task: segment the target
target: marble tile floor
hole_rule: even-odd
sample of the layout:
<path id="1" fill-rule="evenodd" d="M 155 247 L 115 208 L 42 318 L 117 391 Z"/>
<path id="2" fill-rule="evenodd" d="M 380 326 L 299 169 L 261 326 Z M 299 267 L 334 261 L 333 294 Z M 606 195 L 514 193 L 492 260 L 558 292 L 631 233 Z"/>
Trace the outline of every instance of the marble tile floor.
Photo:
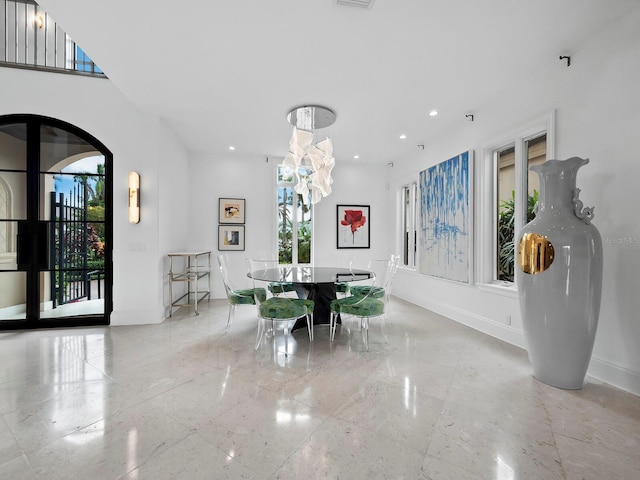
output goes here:
<path id="1" fill-rule="evenodd" d="M 289 355 L 284 355 L 281 331 L 254 351 L 256 324 L 253 307 L 238 308 L 236 321 L 226 333 L 227 302 L 218 299 L 202 305 L 199 317 L 184 308 L 159 325 L 42 330 L 0 333 L 0 479 L 327 479 L 514 479 L 640 479 L 640 398 L 588 378 L 582 391 L 564 391 L 541 384 L 532 377 L 526 352 L 408 303 L 394 298 L 383 326 L 372 320 L 369 351 L 364 351 L 359 331 L 348 321 L 338 329 L 335 343 L 328 343 L 329 326 L 315 327 L 315 341 L 310 344 L 305 329 L 294 332 L 289 341 Z"/>

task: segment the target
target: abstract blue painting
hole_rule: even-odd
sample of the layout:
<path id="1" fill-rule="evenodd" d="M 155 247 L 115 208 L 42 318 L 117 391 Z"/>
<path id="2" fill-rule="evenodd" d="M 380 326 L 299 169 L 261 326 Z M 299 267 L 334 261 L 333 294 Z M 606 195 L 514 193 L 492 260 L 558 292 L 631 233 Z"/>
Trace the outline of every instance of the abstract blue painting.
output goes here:
<path id="1" fill-rule="evenodd" d="M 420 172 L 420 254 L 419 271 L 424 274 L 465 283 L 472 283 L 472 231 L 473 225 L 472 208 L 472 151 L 467 151 Z"/>

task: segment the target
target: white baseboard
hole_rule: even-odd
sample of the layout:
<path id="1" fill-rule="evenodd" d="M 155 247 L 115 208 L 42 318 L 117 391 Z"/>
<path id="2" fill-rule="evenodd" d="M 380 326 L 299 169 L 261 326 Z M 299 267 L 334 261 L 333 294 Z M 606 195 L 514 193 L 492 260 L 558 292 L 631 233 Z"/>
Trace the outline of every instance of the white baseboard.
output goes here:
<path id="1" fill-rule="evenodd" d="M 164 307 L 150 309 L 129 311 L 115 310 L 111 313 L 110 320 L 110 325 L 113 326 L 150 324 L 160 324 L 165 318 Z"/>
<path id="2" fill-rule="evenodd" d="M 598 380 L 635 395 L 640 396 L 640 374 L 602 359 L 592 356 L 587 374 L 588 375 Z"/>
<path id="3" fill-rule="evenodd" d="M 486 317 L 459 308 L 451 305 L 424 298 L 417 299 L 404 297 L 395 293 L 393 295 L 397 297 L 449 318 L 457 322 L 521 348 L 526 349 L 523 332 L 515 328 L 495 321 Z"/>
<path id="4" fill-rule="evenodd" d="M 397 297 L 451 319 L 457 322 L 496 338 L 526 350 L 526 342 L 522 331 L 513 327 L 496 322 L 489 318 L 446 304 L 423 298 L 417 299 L 404 297 L 393 293 Z M 640 373 L 633 371 L 594 356 L 592 356 L 587 374 L 595 379 L 636 395 L 640 396 Z"/>

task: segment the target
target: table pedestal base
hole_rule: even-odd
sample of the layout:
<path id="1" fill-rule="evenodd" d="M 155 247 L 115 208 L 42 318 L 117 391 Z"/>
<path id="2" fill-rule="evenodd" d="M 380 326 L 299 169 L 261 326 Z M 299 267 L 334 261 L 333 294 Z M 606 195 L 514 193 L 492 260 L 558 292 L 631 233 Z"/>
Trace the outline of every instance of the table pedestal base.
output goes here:
<path id="1" fill-rule="evenodd" d="M 331 312 L 330 305 L 332 301 L 336 299 L 335 285 L 333 283 L 329 284 L 325 283 L 317 284 L 294 284 L 295 290 L 299 298 L 310 299 L 314 301 L 313 325 L 329 324 Z M 296 322 L 291 330 L 295 330 L 299 328 L 306 328 L 306 318 L 299 318 Z M 337 322 L 340 323 L 340 318 Z"/>

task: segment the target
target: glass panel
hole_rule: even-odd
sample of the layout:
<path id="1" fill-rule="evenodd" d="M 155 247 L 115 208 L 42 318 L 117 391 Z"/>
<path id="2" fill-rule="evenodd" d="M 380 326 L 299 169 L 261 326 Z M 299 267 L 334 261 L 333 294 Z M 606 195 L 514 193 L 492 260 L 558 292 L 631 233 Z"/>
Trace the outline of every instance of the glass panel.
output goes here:
<path id="1" fill-rule="evenodd" d="M 27 202 L 26 197 L 27 193 L 26 188 L 26 173 L 18 172 L 14 172 L 0 171 L 0 220 L 22 220 L 26 219 L 26 208 Z"/>
<path id="2" fill-rule="evenodd" d="M 81 270 L 79 271 L 67 271 L 41 272 L 40 277 L 41 284 L 40 305 L 40 312 L 41 318 L 52 318 L 82 315 L 104 314 L 104 271 L 96 270 Z"/>
<path id="3" fill-rule="evenodd" d="M 28 5 L 15 2 L 16 36 L 17 40 L 16 45 L 16 55 L 15 59 L 16 63 L 26 63 L 27 39 L 27 12 L 26 14 L 27 6 Z"/>
<path id="4" fill-rule="evenodd" d="M 301 195 L 295 192 L 293 186 L 298 180 L 291 168 L 287 166 L 279 165 L 277 169 L 278 197 L 278 258 L 280 264 L 311 264 L 312 238 L 312 215 L 311 194 L 309 193 L 305 204 Z M 312 172 L 310 167 L 298 167 L 298 175 L 304 183 L 308 178 Z"/>
<path id="5" fill-rule="evenodd" d="M 298 209 L 297 237 L 298 245 L 298 256 L 297 263 L 302 264 L 307 264 L 311 263 L 312 229 L 312 213 L 310 200 L 306 205 L 303 203 L 301 195 L 297 195 Z"/>
<path id="6" fill-rule="evenodd" d="M 49 288 L 42 291 L 48 295 L 41 299 L 41 318 L 52 318 L 71 315 L 102 314 L 104 310 L 104 287 L 105 215 L 104 156 L 92 156 L 69 164 L 55 173 L 43 173 L 41 183 L 44 187 L 43 206 L 40 213 L 46 220 L 53 220 L 50 224 L 50 267 L 55 271 L 51 274 L 56 282 L 49 282 Z M 91 305 L 85 304 L 90 300 Z"/>
<path id="7" fill-rule="evenodd" d="M 293 199 L 296 203 L 295 207 L 297 212 L 294 227 L 296 234 L 295 242 L 297 247 L 293 253 L 293 264 L 311 264 L 312 222 L 311 223 L 312 212 L 311 193 L 309 192 L 306 199 L 306 203 L 301 194 L 294 193 Z M 298 175 L 303 183 L 309 182 L 309 177 L 312 173 L 312 169 L 309 167 L 302 166 L 298 168 Z"/>
<path id="8" fill-rule="evenodd" d="M 76 45 L 76 70 L 85 72 L 96 73 L 102 73 L 101 71 L 93 62 L 81 48 Z"/>
<path id="9" fill-rule="evenodd" d="M 46 56 L 48 48 L 46 34 L 47 36 L 47 14 L 36 6 L 34 12 L 33 20 L 34 24 L 34 38 L 35 42 L 33 50 L 34 50 L 34 63 L 38 65 L 46 65 Z"/>
<path id="10" fill-rule="evenodd" d="M 59 208 L 66 208 L 69 212 L 74 211 L 74 217 L 83 218 L 85 206 L 87 207 L 87 219 L 104 221 L 105 195 L 104 176 L 98 175 L 62 173 L 47 173 L 41 175 L 41 187 L 43 192 L 40 211 L 40 218 L 46 220 L 54 218 L 67 217 Z M 56 208 L 55 213 L 51 208 Z"/>
<path id="11" fill-rule="evenodd" d="M 496 152 L 497 174 L 497 204 L 498 208 L 497 245 L 497 280 L 514 282 L 514 243 L 515 211 L 515 147 L 510 147 Z"/>
<path id="12" fill-rule="evenodd" d="M 277 170 L 277 181 L 280 185 L 280 183 L 293 183 L 295 178 L 294 175 L 294 170 L 291 166 L 278 165 Z"/>
<path id="13" fill-rule="evenodd" d="M 105 225 L 104 180 L 103 175 L 94 175 L 63 173 L 48 173 L 42 175 L 46 193 L 43 201 L 44 207 L 41 211 L 45 218 L 50 221 L 50 244 L 49 249 L 50 267 L 58 272 L 57 277 L 61 278 L 63 283 L 56 282 L 57 291 L 54 295 L 59 303 L 74 295 L 66 289 L 65 282 L 69 282 L 72 275 L 67 270 L 81 269 L 88 271 L 99 271 L 102 284 L 104 280 L 104 260 L 106 236 Z M 98 163 L 98 170 L 103 170 L 103 166 Z M 69 167 L 77 166 L 77 162 Z"/>
<path id="14" fill-rule="evenodd" d="M 61 270 L 76 269 L 84 269 L 89 268 L 90 261 L 94 256 L 93 251 L 104 253 L 104 241 L 100 242 L 95 232 L 90 230 L 87 224 L 77 221 L 68 220 L 63 222 L 51 222 L 49 232 L 52 243 L 49 251 L 50 267 Z"/>
<path id="15" fill-rule="evenodd" d="M 58 29 L 56 28 L 56 24 L 52 17 L 41 11 L 40 14 L 44 16 L 45 23 L 43 29 L 46 35 L 46 39 L 42 43 L 48 45 L 45 52 L 46 56 L 45 65 L 52 67 L 57 67 L 56 55 L 60 56 L 63 53 L 57 51 L 57 45 Z"/>
<path id="16" fill-rule="evenodd" d="M 12 221 L 4 221 L 0 220 L 0 270 L 17 270 L 17 244 L 18 222 Z"/>
<path id="17" fill-rule="evenodd" d="M 15 3 L 12 7 L 10 3 L 7 3 L 4 7 L 2 12 L 0 15 L 4 15 L 4 20 L 3 24 L 6 28 L 6 35 L 1 35 L 4 46 L 3 52 L 0 55 L 4 55 L 3 60 L 10 62 L 15 62 L 15 44 L 14 40 L 16 33 L 15 23 L 16 19 L 15 10 Z"/>
<path id="18" fill-rule="evenodd" d="M 284 187 L 278 187 L 278 241 L 279 263 L 284 264 L 288 264 L 292 263 L 292 257 L 293 253 L 292 244 L 292 225 L 293 221 L 292 206 L 292 199 L 294 192 L 292 188 Z"/>
<path id="19" fill-rule="evenodd" d="M 412 207 L 413 211 L 412 218 L 412 227 L 411 231 L 412 237 L 412 242 L 409 242 L 412 244 L 411 261 L 410 266 L 415 268 L 417 259 L 417 236 L 418 214 L 419 211 L 418 204 L 419 199 L 418 194 L 418 185 L 416 181 L 412 185 L 412 192 L 413 198 Z"/>
<path id="20" fill-rule="evenodd" d="M 36 14 L 36 9 L 35 5 L 26 5 L 24 22 L 24 38 L 26 45 L 25 58 L 24 62 L 31 65 L 35 63 L 35 53 L 37 48 L 36 39 L 37 28 L 35 22 Z"/>
<path id="21" fill-rule="evenodd" d="M 46 172 L 58 172 L 73 163 L 77 166 L 70 173 L 97 173 L 96 166 L 100 162 L 104 165 L 104 158 L 97 152 L 97 148 L 88 143 L 84 140 L 70 132 L 54 127 L 43 124 L 40 128 L 41 144 L 40 142 L 41 171 Z M 77 159 L 82 157 L 82 161 Z M 94 158 L 94 160 L 89 160 L 89 158 Z"/>
<path id="22" fill-rule="evenodd" d="M 538 196 L 540 189 L 538 175 L 528 170 L 530 166 L 540 164 L 546 161 L 546 133 L 540 136 L 525 142 L 525 150 L 527 157 L 525 160 L 526 168 L 528 173 L 527 180 L 528 202 L 527 207 L 526 218 L 524 224 L 528 223 L 536 217 L 533 211 L 538 200 Z"/>
<path id="23" fill-rule="evenodd" d="M 0 271 L 0 321 L 5 320 L 24 320 L 26 317 L 26 272 L 14 272 Z"/>
<path id="24" fill-rule="evenodd" d="M 6 61 L 6 35 L 0 35 L 0 61 Z M 5 25 L 5 30 L 9 30 L 6 23 L 6 17 L 7 9 L 5 4 L 4 8 L 0 8 L 0 25 Z"/>
<path id="25" fill-rule="evenodd" d="M 403 266 L 409 266 L 409 247 L 410 223 L 411 208 L 410 201 L 411 196 L 409 186 L 404 186 L 402 190 L 402 225 L 403 223 L 402 231 L 403 253 Z"/>
<path id="26" fill-rule="evenodd" d="M 11 170 L 26 171 L 26 143 L 27 131 L 26 124 L 9 124 L 0 126 L 0 151 L 3 153 L 0 156 L 0 171 L 5 170 Z"/>
<path id="27" fill-rule="evenodd" d="M 402 189 L 402 231 L 403 265 L 411 268 L 415 267 L 416 255 L 416 240 L 417 236 L 416 229 L 417 222 L 416 213 L 417 203 L 417 183 L 413 183 L 409 185 L 405 185 Z"/>

